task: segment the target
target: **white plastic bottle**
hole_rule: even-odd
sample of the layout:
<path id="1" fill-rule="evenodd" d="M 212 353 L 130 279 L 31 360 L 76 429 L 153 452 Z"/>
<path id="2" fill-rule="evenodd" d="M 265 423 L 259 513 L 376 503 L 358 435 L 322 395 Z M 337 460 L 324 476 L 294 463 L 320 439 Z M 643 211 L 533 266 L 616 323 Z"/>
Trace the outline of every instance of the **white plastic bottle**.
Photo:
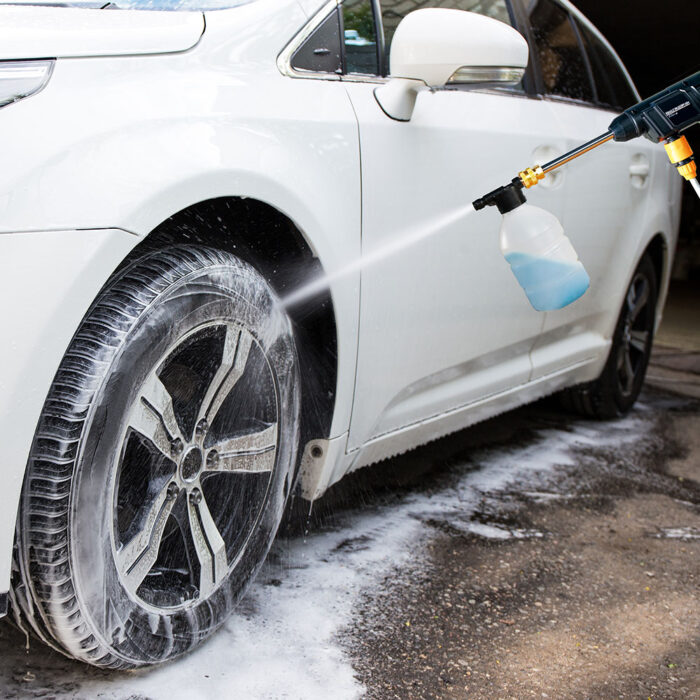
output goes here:
<path id="1" fill-rule="evenodd" d="M 522 204 L 503 214 L 499 238 L 501 250 L 517 280 L 523 288 L 532 306 L 539 311 L 549 311 L 562 308 L 580 298 L 589 287 L 590 279 L 557 218 L 546 210 L 527 204 Z"/>

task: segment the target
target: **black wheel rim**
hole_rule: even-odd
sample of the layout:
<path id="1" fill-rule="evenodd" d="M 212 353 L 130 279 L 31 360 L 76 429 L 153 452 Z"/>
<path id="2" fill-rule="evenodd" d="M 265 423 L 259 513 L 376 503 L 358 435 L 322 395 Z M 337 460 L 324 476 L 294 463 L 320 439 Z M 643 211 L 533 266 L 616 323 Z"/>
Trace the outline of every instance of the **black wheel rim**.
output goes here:
<path id="1" fill-rule="evenodd" d="M 114 480 L 113 556 L 122 587 L 141 605 L 160 613 L 190 606 L 209 598 L 228 576 L 240 558 L 266 504 L 278 453 L 278 401 L 274 376 L 259 342 L 246 330 L 229 321 L 213 321 L 195 328 L 170 347 L 142 384 L 127 414 Z"/>
<path id="2" fill-rule="evenodd" d="M 654 301 L 652 297 L 652 284 L 645 274 L 637 272 L 630 284 L 623 309 L 622 325 L 616 360 L 616 373 L 619 392 L 624 399 L 634 395 L 638 384 L 644 373 L 650 350 L 654 323 Z"/>

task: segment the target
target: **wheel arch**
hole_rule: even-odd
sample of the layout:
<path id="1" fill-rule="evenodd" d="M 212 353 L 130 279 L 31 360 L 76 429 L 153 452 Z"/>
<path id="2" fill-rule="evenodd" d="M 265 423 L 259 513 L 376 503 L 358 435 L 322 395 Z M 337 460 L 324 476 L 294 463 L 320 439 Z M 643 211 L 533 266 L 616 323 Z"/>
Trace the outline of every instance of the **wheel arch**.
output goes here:
<path id="1" fill-rule="evenodd" d="M 232 253 L 257 269 L 281 298 L 307 281 L 324 275 L 323 266 L 304 235 L 294 222 L 276 208 L 260 200 L 245 197 L 227 196 L 202 201 L 177 212 L 154 228 L 133 250 L 163 248 L 176 243 L 195 243 L 212 247 Z M 311 439 L 329 437 L 335 404 L 338 372 L 338 343 L 335 311 L 330 292 L 326 290 L 314 297 L 313 304 L 300 304 L 287 309 L 293 325 L 302 380 L 302 446 Z"/>
<path id="2" fill-rule="evenodd" d="M 74 333 L 110 275 L 132 259 L 134 251 L 186 242 L 197 242 L 231 252 L 260 271 L 278 295 L 325 271 L 322 264 L 298 226 L 276 208 L 253 198 L 226 196 L 194 203 L 175 213 L 141 237 L 121 229 L 81 229 L 2 235 L 4 259 L 16 259 L 21 263 L 9 267 L 0 287 L 7 299 L 21 287 L 22 276 L 29 271 L 41 282 L 31 286 L 31 301 L 15 311 L 9 335 L 17 340 L 27 314 L 36 316 L 35 333 L 7 345 L 5 357 L 12 378 L 0 403 L 0 411 L 9 426 L 10 414 L 19 427 L 4 437 L 0 455 L 8 468 L 6 488 L 0 502 L 4 506 L 0 526 L 0 594 L 9 587 L 16 514 L 28 456 L 46 394 Z M 294 307 L 290 313 L 298 346 L 302 380 L 302 424 L 300 457 L 308 440 L 329 437 L 336 407 L 338 374 L 338 337 L 335 308 L 329 291 L 315 296 L 313 305 Z M 31 254 L 41 244 L 45 252 L 38 260 Z M 56 283 L 53 294 L 46 295 L 46 285 Z"/>
<path id="3" fill-rule="evenodd" d="M 662 232 L 656 232 L 645 249 L 644 254 L 649 254 L 653 262 L 658 281 L 660 285 L 665 281 L 665 277 L 668 269 L 667 265 L 669 258 L 668 244 Z"/>
<path id="4" fill-rule="evenodd" d="M 671 273 L 671 259 L 672 251 L 670 250 L 669 243 L 663 232 L 657 231 L 650 239 L 639 258 L 635 264 L 635 268 L 644 255 L 649 255 L 653 264 L 657 279 L 658 291 L 658 295 L 656 313 L 656 328 L 658 329 L 661 319 Z"/>

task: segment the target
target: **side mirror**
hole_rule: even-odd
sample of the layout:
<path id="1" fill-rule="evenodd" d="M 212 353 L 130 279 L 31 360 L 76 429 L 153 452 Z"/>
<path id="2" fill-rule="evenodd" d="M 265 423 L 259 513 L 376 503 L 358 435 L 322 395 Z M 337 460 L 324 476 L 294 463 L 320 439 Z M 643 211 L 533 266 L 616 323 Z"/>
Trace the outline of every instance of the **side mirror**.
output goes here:
<path id="1" fill-rule="evenodd" d="M 375 96 L 381 108 L 391 118 L 402 121 L 410 120 L 418 92 L 423 89 L 442 87 L 449 83 L 465 83 L 474 85 L 515 84 L 522 78 L 528 62 L 528 46 L 524 38 L 512 27 L 500 21 L 475 13 L 451 9 L 432 8 L 417 10 L 408 14 L 399 24 L 392 40 L 390 57 L 391 71 L 390 82 L 375 90 Z"/>

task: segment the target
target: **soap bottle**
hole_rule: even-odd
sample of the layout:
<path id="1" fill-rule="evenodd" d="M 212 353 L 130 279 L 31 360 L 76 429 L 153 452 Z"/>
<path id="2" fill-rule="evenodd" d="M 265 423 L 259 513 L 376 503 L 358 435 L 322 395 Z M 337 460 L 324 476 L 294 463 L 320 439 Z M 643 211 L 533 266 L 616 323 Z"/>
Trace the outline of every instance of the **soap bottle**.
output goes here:
<path id="1" fill-rule="evenodd" d="M 565 235 L 558 219 L 550 212 L 526 203 L 521 203 L 514 208 L 504 212 L 499 237 L 501 251 L 508 262 L 514 275 L 524 290 L 532 306 L 539 311 L 551 311 L 567 306 L 582 296 L 589 287 L 590 280 L 570 241 Z"/>

